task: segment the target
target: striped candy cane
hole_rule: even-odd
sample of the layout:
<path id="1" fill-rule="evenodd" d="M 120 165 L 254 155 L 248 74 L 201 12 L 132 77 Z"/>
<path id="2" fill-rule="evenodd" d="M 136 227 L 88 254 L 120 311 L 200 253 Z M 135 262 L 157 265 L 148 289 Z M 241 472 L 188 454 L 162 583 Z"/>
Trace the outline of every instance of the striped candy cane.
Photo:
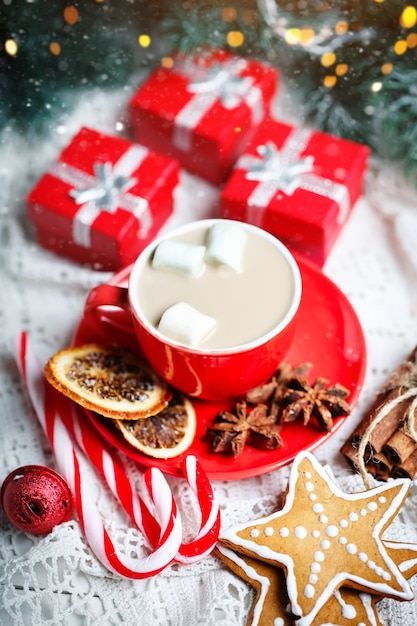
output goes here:
<path id="1" fill-rule="evenodd" d="M 162 520 L 162 527 L 146 506 L 142 499 L 137 496 L 121 465 L 117 463 L 108 446 L 98 434 L 80 407 L 48 385 L 44 379 L 41 367 L 28 343 L 27 336 L 22 332 L 17 352 L 18 362 L 29 391 L 34 391 L 37 385 L 42 385 L 44 397 L 44 411 L 39 400 L 39 394 L 34 393 L 30 394 L 39 418 L 54 451 L 56 446 L 55 428 L 63 429 L 72 446 L 71 437 L 106 481 L 114 495 L 149 542 L 158 549 L 166 547 L 171 528 L 175 537 L 169 544 L 170 549 L 178 539 L 177 534 L 181 531 L 175 503 L 166 482 L 160 472 L 155 467 L 144 473 L 144 481 L 159 516 Z M 184 563 L 192 563 L 209 554 L 216 544 L 220 527 L 220 509 L 209 480 L 195 457 L 190 455 L 181 463 L 181 468 L 193 492 L 197 498 L 201 513 L 200 528 L 194 540 L 188 543 L 181 542 L 174 557 L 178 561 Z M 33 363 L 34 375 L 28 378 L 28 363 Z M 161 503 L 171 502 L 171 510 Z M 170 525 L 170 511 L 173 517 L 174 526 Z M 36 382 L 36 376 L 42 379 Z M 51 410 L 45 410 L 51 404 Z"/>
<path id="2" fill-rule="evenodd" d="M 142 506 L 139 517 L 137 513 L 137 507 L 132 506 L 132 487 L 121 466 L 116 463 L 107 446 L 97 434 L 96 430 L 79 406 L 52 389 L 50 390 L 59 396 L 60 416 L 75 441 L 106 481 L 115 496 L 153 546 L 158 538 L 158 531 L 155 518 Z M 220 510 L 210 482 L 195 456 L 189 455 L 181 462 L 181 469 L 198 501 L 201 513 L 201 519 L 200 528 L 195 538 L 188 543 L 182 543 L 175 558 L 178 562 L 189 563 L 199 560 L 211 552 L 216 544 L 220 528 Z"/>
<path id="3" fill-rule="evenodd" d="M 199 503 L 201 514 L 201 522 L 199 531 L 194 540 L 186 544 L 182 543 L 176 556 L 176 560 L 183 563 L 191 563 L 200 559 L 210 553 L 215 546 L 218 538 L 221 522 L 219 505 L 214 495 L 212 487 L 205 473 L 195 457 L 190 455 L 185 458 L 182 464 L 182 470 L 186 476 L 189 484 Z"/>
<path id="4" fill-rule="evenodd" d="M 169 487 L 162 473 L 156 468 L 148 469 L 144 475 L 145 485 L 154 504 L 160 523 L 160 538 L 157 546 L 150 554 L 143 558 L 136 558 L 120 553 L 107 531 L 82 472 L 83 456 L 73 444 L 70 433 L 61 418 L 57 406 L 57 397 L 45 380 L 42 368 L 28 340 L 26 333 L 21 333 L 18 339 L 15 353 L 17 362 L 39 421 L 44 430 L 53 451 L 60 472 L 68 482 L 73 495 L 81 527 L 92 550 L 100 562 L 111 571 L 125 578 L 138 579 L 147 578 L 161 572 L 173 559 L 181 546 L 182 528 L 181 519 L 177 512 L 176 504 Z M 150 523 L 148 513 L 142 514 L 147 510 L 145 504 L 136 497 L 131 499 L 131 507 L 136 520 L 143 526 L 145 521 L 155 537 L 157 525 Z M 127 490 L 124 496 L 127 502 Z"/>

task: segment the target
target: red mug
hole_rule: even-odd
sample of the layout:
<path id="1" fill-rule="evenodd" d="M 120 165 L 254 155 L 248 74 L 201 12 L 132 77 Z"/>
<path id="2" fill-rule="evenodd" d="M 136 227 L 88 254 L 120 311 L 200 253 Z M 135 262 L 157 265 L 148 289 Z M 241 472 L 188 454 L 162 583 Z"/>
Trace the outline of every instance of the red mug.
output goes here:
<path id="1" fill-rule="evenodd" d="M 174 387 L 192 397 L 213 401 L 240 396 L 270 378 L 285 358 L 293 341 L 302 291 L 302 279 L 297 263 L 288 248 L 271 234 L 260 228 L 247 223 L 219 218 L 214 218 L 185 224 L 157 238 L 142 251 L 132 266 L 128 287 L 104 284 L 92 289 L 87 297 L 84 314 L 87 321 L 91 316 L 94 322 L 104 317 L 116 326 L 133 328 L 143 354 L 158 374 Z M 277 250 L 284 263 L 291 282 L 291 295 L 287 309 L 281 319 L 267 332 L 242 344 L 224 347 L 189 346 L 158 331 L 157 325 L 148 319 L 142 307 L 138 288 L 145 266 L 149 264 L 158 245 L 165 240 L 186 237 L 195 230 L 206 232 L 218 222 L 236 223 L 250 235 L 259 237 Z M 269 267 L 265 279 L 266 289 L 280 289 L 280 277 L 273 267 Z M 235 323 L 239 323 L 238 314 Z"/>

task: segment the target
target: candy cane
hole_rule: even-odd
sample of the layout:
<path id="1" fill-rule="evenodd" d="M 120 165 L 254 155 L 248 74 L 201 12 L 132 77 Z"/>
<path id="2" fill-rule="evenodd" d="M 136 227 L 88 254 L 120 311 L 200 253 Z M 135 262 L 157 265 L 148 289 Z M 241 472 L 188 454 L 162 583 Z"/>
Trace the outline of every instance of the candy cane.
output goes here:
<path id="1" fill-rule="evenodd" d="M 175 560 L 184 563 L 191 563 L 210 553 L 216 544 L 218 538 L 220 527 L 220 511 L 219 506 L 214 494 L 211 484 L 196 457 L 189 455 L 184 460 L 181 465 L 184 473 L 191 488 L 198 500 L 202 517 L 199 531 L 194 540 L 187 544 L 182 543 Z"/>
<path id="2" fill-rule="evenodd" d="M 137 526 L 145 536 L 150 544 L 154 546 L 160 541 L 161 529 L 159 524 L 143 501 L 135 492 L 120 463 L 118 463 L 110 451 L 109 447 L 103 440 L 94 427 L 89 421 L 80 407 L 60 394 L 55 389 L 51 388 L 51 393 L 57 394 L 57 405 L 60 417 L 75 442 L 105 480 L 114 496 L 120 503 Z M 146 479 L 146 472 L 143 479 Z"/>
<path id="3" fill-rule="evenodd" d="M 117 463 L 108 446 L 97 433 L 90 421 L 86 419 L 84 412 L 80 407 L 48 385 L 46 385 L 47 396 L 52 398 L 60 419 L 69 434 L 106 481 L 113 494 L 148 540 L 151 545 L 156 546 L 163 541 L 160 525 L 141 499 L 135 493 L 121 465 Z M 184 563 L 192 563 L 209 554 L 216 544 L 220 527 L 220 510 L 210 482 L 198 461 L 194 456 L 189 455 L 181 464 L 181 468 L 193 492 L 196 496 L 201 510 L 201 518 L 200 529 L 193 541 L 181 544 L 174 560 Z M 149 471 L 143 476 L 148 490 L 152 490 L 152 483 L 149 479 L 153 471 Z M 53 430 L 47 437 L 53 439 Z M 27 353 L 27 342 L 25 337 L 25 348 Z M 166 494 L 168 501 L 172 494 Z M 168 517 L 164 522 L 168 525 Z"/>
<path id="4" fill-rule="evenodd" d="M 177 507 L 169 487 L 161 472 L 155 467 L 145 472 L 144 479 L 146 487 L 153 502 L 161 524 L 161 536 L 156 549 L 143 559 L 137 559 L 120 553 L 107 532 L 81 470 L 83 457 L 73 444 L 70 435 L 57 410 L 55 393 L 50 393 L 51 387 L 46 383 L 41 365 L 28 341 L 26 333 L 20 333 L 15 352 L 17 362 L 39 421 L 49 441 L 61 473 L 67 481 L 72 491 L 81 526 L 92 550 L 103 565 L 113 572 L 123 577 L 135 579 L 147 578 L 160 572 L 171 562 L 177 553 L 181 544 L 182 527 L 180 518 L 177 514 Z"/>
<path id="5" fill-rule="evenodd" d="M 86 419 L 84 412 L 73 402 L 69 401 L 70 408 L 60 412 L 61 419 L 70 432 L 72 437 L 104 478 L 115 496 L 147 538 L 150 543 L 154 545 L 159 536 L 155 518 L 146 510 L 141 509 L 138 517 L 136 508 L 132 504 L 132 487 L 123 470 L 116 462 L 114 458 L 90 421 Z M 189 455 L 181 462 L 181 469 L 198 501 L 201 512 L 201 522 L 199 531 L 194 540 L 188 543 L 182 543 L 174 560 L 184 563 L 191 563 L 199 560 L 211 552 L 217 541 L 220 528 L 220 510 L 210 482 L 195 456 Z M 51 390 L 60 396 L 58 392 Z"/>
<path id="6" fill-rule="evenodd" d="M 116 462 L 103 441 L 90 421 L 86 419 L 84 412 L 74 403 L 64 398 L 70 407 L 60 412 L 60 417 L 76 442 L 104 478 L 115 496 L 152 545 L 159 537 L 155 519 L 148 510 L 140 511 L 140 517 L 132 503 L 132 487 L 123 470 Z M 194 540 L 186 544 L 182 543 L 174 560 L 185 563 L 191 563 L 204 557 L 213 549 L 217 541 L 220 528 L 220 510 L 210 482 L 195 456 L 189 454 L 181 464 L 181 469 L 198 501 L 201 512 L 201 522 L 199 531 Z M 53 391 L 61 397 L 60 393 Z"/>

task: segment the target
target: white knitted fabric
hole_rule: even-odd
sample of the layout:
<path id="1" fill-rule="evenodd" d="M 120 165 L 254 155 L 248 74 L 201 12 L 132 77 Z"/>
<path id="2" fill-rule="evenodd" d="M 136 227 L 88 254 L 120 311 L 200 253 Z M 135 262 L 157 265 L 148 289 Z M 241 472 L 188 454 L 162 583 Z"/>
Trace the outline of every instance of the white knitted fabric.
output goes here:
<path id="1" fill-rule="evenodd" d="M 42 358 L 69 344 L 89 289 L 110 276 L 86 269 L 40 248 L 34 240 L 24 209 L 24 197 L 82 123 L 112 134 L 123 128 L 124 106 L 129 95 L 122 91 L 104 96 L 101 92 L 87 94 L 64 127 L 53 129 L 51 137 L 31 148 L 22 138 L 6 131 L 1 138 L 0 163 L 0 234 L 1 276 L 0 299 L 0 482 L 17 466 L 37 463 L 55 467 L 51 451 L 29 403 L 10 348 L 10 339 L 23 329 L 29 332 Z M 109 573 L 95 558 L 84 539 L 76 516 L 45 537 L 28 536 L 14 529 L 0 513 L 0 622 L 3 626 L 38 625 L 108 625 L 177 626 L 244 625 L 253 599 L 253 591 L 212 555 L 194 565 L 172 565 L 154 578 L 133 583 Z M 368 362 L 364 388 L 354 412 L 341 429 L 314 453 L 321 462 L 328 463 L 340 484 L 348 491 L 364 488 L 359 477 L 354 475 L 338 451 L 372 400 L 379 386 L 417 343 L 416 307 L 417 285 L 417 195 L 405 185 L 399 174 L 379 168 L 369 174 L 367 195 L 359 201 L 323 269 L 346 294 L 358 314 L 367 340 Z M 288 466 L 261 477 L 212 483 L 221 506 L 223 527 L 272 513 L 287 482 Z M 176 202 L 176 213 L 164 229 L 185 221 L 215 214 L 218 190 L 184 173 Z M 119 508 L 92 469 L 86 467 L 100 510 L 114 538 L 126 549 L 142 550 L 144 540 Z M 391 539 L 417 541 L 417 487 L 413 488 L 406 505 L 389 530 Z M 381 622 L 395 626 L 417 623 L 417 602 L 402 603 L 385 599 L 379 606 Z M 195 504 L 183 479 L 169 477 L 188 533 L 192 527 Z M 137 467 L 130 470 L 140 479 Z"/>

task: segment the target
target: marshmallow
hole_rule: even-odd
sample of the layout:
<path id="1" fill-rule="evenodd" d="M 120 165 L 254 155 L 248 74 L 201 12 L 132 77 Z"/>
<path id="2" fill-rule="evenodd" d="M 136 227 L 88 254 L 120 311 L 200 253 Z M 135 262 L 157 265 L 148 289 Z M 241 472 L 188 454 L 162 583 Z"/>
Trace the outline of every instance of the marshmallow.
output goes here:
<path id="1" fill-rule="evenodd" d="M 235 223 L 229 223 L 223 222 L 214 224 L 209 231 L 207 239 L 207 247 L 205 257 L 206 261 L 213 264 L 226 266 L 237 272 L 241 271 L 242 267 L 245 243 L 246 243 L 246 234 L 245 230 Z"/>
<path id="2" fill-rule="evenodd" d="M 182 273 L 191 276 L 198 276 L 203 269 L 204 263 L 205 246 L 167 239 L 161 242 L 155 250 L 152 261 L 152 267 L 159 269 L 170 270 Z"/>
<path id="3" fill-rule="evenodd" d="M 215 328 L 216 324 L 216 319 L 202 313 L 190 305 L 184 302 L 179 302 L 164 311 L 162 315 L 158 326 L 158 330 L 165 335 L 187 345 L 193 346 L 197 346 L 201 344 Z"/>

